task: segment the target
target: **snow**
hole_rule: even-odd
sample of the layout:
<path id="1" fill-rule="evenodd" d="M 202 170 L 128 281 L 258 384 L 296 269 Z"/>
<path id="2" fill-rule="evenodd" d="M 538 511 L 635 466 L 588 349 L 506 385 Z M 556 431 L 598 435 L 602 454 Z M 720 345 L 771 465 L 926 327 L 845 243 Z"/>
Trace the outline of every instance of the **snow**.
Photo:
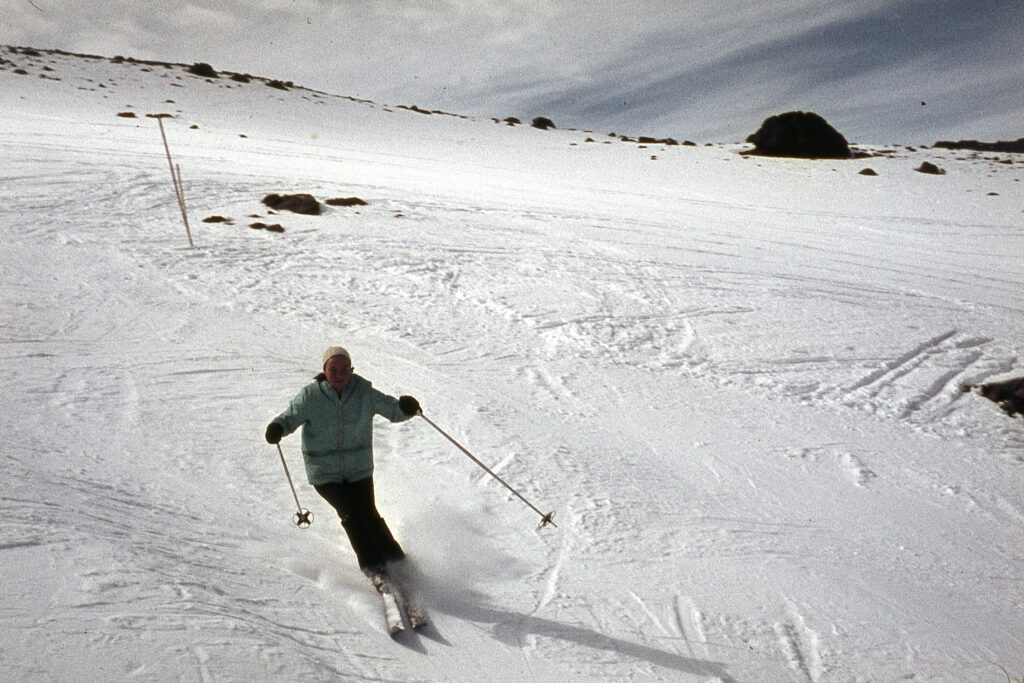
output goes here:
<path id="1" fill-rule="evenodd" d="M 877 156 L 847 162 L 741 157 L 745 145 L 641 146 L 582 131 L 548 130 L 412 111 L 315 92 L 193 77 L 178 68 L 7 52 L 1 78 L 2 325 L 3 514 L 0 529 L 2 669 L 8 680 L 380 680 L 995 681 L 1024 674 L 1024 510 L 1022 425 L 961 386 L 1020 373 L 1024 341 L 1022 160 L 1017 156 L 859 146 Z M 554 509 L 557 527 L 536 528 L 537 516 L 422 421 L 376 427 L 378 505 L 419 569 L 434 629 L 394 641 L 386 636 L 379 597 L 359 571 L 330 509 L 303 480 L 296 437 L 283 441 L 301 501 L 317 518 L 308 531 L 291 524 L 294 502 L 275 449 L 261 439 L 265 425 L 316 371 L 319 354 L 330 343 L 348 347 L 358 371 L 388 393 L 416 395 L 428 415 L 543 510 Z M 322 216 L 269 215 L 259 200 L 272 191 L 363 197 L 368 206 L 329 208 Z M 196 249 L 188 248 L 157 124 L 146 113 L 164 113 L 170 148 L 182 171 Z M 287 228 L 282 235 L 249 228 L 252 214 Z M 922 160 L 946 169 L 943 177 L 915 173 Z M 214 214 L 233 218 L 232 226 L 200 222 Z"/>

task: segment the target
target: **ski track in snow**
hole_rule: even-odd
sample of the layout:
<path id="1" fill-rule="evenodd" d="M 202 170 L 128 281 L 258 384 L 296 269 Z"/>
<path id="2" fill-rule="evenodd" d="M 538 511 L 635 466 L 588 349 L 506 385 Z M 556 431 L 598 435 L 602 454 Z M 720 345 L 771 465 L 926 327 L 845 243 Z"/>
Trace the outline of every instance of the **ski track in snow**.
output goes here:
<path id="1" fill-rule="evenodd" d="M 5 376 L 3 473 L 10 484 L 0 503 L 0 559 L 6 591 L 0 626 L 12 647 L 2 664 L 18 678 L 86 677 L 132 680 L 472 680 L 501 671 L 510 680 L 872 680 L 996 675 L 991 660 L 1022 668 L 1020 567 L 1024 510 L 1018 487 L 1024 448 L 1019 429 L 960 387 L 1017 370 L 1022 347 L 1021 236 L 1014 210 L 986 208 L 982 189 L 998 182 L 1001 201 L 1021 198 L 1019 167 L 945 157 L 950 173 L 978 206 L 964 209 L 915 176 L 891 180 L 918 157 L 870 159 L 884 173 L 857 197 L 855 172 L 799 161 L 742 159 L 729 147 L 659 152 L 656 163 L 628 146 L 585 145 L 582 133 L 534 131 L 378 108 L 305 91 L 260 93 L 128 66 L 67 59 L 50 62 L 69 82 L 29 88 L 8 70 L 0 73 L 5 95 L 18 95 L 1 130 L 0 205 L 6 207 L 0 353 Z M 384 636 L 378 598 L 354 565 L 333 515 L 301 479 L 297 439 L 286 442 L 300 496 L 317 514 L 315 527 L 300 534 L 287 522 L 292 502 L 275 452 L 260 441 L 264 425 L 309 377 L 324 343 L 343 342 L 357 353 L 356 366 L 388 392 L 411 394 L 560 526 L 536 531 L 536 515 L 419 423 L 377 429 L 379 505 L 421 567 L 434 632 L 395 644 Z M 169 144 L 182 164 L 197 250 L 187 249 L 155 124 L 113 118 L 131 100 L 136 110 L 169 110 Z M 268 213 L 258 198 L 285 190 L 362 197 L 370 204 L 309 217 Z M 44 106 L 74 83 L 77 117 Z M 283 236 L 247 228 L 251 215 L 287 226 Z M 233 226 L 200 223 L 211 213 L 233 217 Z"/>

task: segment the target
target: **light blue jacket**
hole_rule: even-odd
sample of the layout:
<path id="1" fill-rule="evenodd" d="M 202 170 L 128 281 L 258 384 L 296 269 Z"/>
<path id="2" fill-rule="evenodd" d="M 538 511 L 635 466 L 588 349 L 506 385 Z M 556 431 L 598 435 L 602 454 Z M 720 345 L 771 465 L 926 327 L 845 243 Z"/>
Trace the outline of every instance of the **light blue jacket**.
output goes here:
<path id="1" fill-rule="evenodd" d="M 373 469 L 372 440 L 374 415 L 380 415 L 393 422 L 400 422 L 411 418 L 400 410 L 397 399 L 374 389 L 369 381 L 357 375 L 353 375 L 340 395 L 322 376 L 302 389 L 286 410 L 272 420 L 282 426 L 285 436 L 302 426 L 302 449 L 308 481 L 311 485 L 357 481 L 371 476 Z"/>

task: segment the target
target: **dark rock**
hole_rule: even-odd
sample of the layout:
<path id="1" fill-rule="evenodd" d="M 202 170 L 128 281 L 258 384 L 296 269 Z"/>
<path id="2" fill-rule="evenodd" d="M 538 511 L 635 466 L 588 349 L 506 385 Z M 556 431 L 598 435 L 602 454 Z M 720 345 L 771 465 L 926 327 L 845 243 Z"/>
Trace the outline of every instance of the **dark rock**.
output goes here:
<path id="1" fill-rule="evenodd" d="M 923 174 L 942 175 L 946 173 L 945 170 L 930 162 L 924 162 L 914 170 Z"/>
<path id="2" fill-rule="evenodd" d="M 213 215 L 206 218 L 201 222 L 208 223 L 230 223 L 231 219 L 221 216 L 217 215 Z"/>
<path id="3" fill-rule="evenodd" d="M 505 117 L 504 122 L 509 125 L 512 126 L 521 124 L 521 120 L 516 117 L 515 116 Z"/>
<path id="4" fill-rule="evenodd" d="M 210 78 L 219 78 L 218 74 L 211 65 L 204 63 L 196 63 L 186 69 L 187 72 L 194 75 Z"/>
<path id="5" fill-rule="evenodd" d="M 286 230 L 279 224 L 268 225 L 264 223 L 260 222 L 256 222 L 249 225 L 250 228 L 257 229 L 263 229 L 271 232 L 282 233 Z"/>
<path id="6" fill-rule="evenodd" d="M 860 175 L 869 176 L 878 176 L 877 172 L 870 168 L 865 168 L 859 172 Z"/>
<path id="7" fill-rule="evenodd" d="M 932 146 L 941 148 L 980 151 L 1006 152 L 1013 153 L 1024 153 L 1024 137 L 1015 141 L 980 142 L 976 140 L 944 141 L 938 141 Z"/>
<path id="8" fill-rule="evenodd" d="M 662 139 L 646 136 L 640 136 L 637 140 L 638 143 L 643 144 L 663 144 L 669 146 L 675 146 L 679 144 L 677 141 L 671 138 L 666 138 Z"/>
<path id="9" fill-rule="evenodd" d="M 271 80 L 266 82 L 266 86 L 273 88 L 286 91 L 290 89 L 291 82 L 285 82 L 278 80 Z"/>
<path id="10" fill-rule="evenodd" d="M 814 113 L 795 111 L 770 117 L 763 122 L 759 130 L 747 138 L 747 142 L 754 144 L 755 148 L 751 153 L 760 155 L 802 158 L 827 158 L 846 159 L 852 156 L 847 140 L 820 116 Z"/>
<path id="11" fill-rule="evenodd" d="M 531 122 L 531 126 L 541 130 L 545 130 L 556 127 L 552 120 L 550 118 L 539 116 L 534 118 Z"/>
<path id="12" fill-rule="evenodd" d="M 286 210 L 301 214 L 310 215 L 320 215 L 322 208 L 318 201 L 311 194 L 298 194 L 286 195 L 270 194 L 263 198 L 262 203 L 275 210 Z"/>
<path id="13" fill-rule="evenodd" d="M 1024 417 L 1024 378 L 1016 378 L 1009 380 L 978 385 L 966 389 L 976 388 L 982 396 L 998 404 L 1001 409 L 1012 417 L 1018 415 Z"/>
<path id="14" fill-rule="evenodd" d="M 332 206 L 364 206 L 368 204 L 367 202 L 358 197 L 348 197 L 346 198 L 335 198 L 326 200 L 325 204 Z"/>
<path id="15" fill-rule="evenodd" d="M 117 114 L 118 117 L 125 118 L 136 118 L 136 114 L 133 112 L 129 112 L 125 111 L 127 112 L 121 112 Z"/>

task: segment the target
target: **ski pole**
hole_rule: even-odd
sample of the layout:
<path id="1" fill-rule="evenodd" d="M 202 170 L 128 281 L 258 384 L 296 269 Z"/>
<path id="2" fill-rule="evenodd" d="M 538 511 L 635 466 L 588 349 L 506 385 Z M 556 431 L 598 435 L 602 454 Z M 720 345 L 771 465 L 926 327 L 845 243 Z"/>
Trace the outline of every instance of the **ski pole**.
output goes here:
<path id="1" fill-rule="evenodd" d="M 557 527 L 553 520 L 554 511 L 545 514 L 509 484 L 489 468 L 481 461 L 457 441 L 421 412 L 417 413 L 431 426 L 447 439 L 479 466 L 495 479 L 501 483 L 530 508 L 541 516 L 541 521 L 538 528 L 542 528 L 548 524 Z"/>
<path id="2" fill-rule="evenodd" d="M 279 441 L 277 447 L 282 464 L 284 467 L 289 484 L 296 502 L 297 511 L 293 517 L 294 523 L 301 528 L 308 528 L 313 523 L 313 516 L 310 510 L 301 507 L 297 494 Z"/>

